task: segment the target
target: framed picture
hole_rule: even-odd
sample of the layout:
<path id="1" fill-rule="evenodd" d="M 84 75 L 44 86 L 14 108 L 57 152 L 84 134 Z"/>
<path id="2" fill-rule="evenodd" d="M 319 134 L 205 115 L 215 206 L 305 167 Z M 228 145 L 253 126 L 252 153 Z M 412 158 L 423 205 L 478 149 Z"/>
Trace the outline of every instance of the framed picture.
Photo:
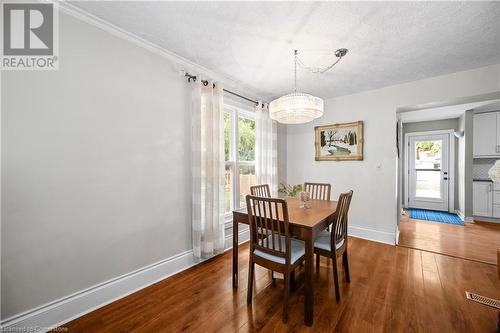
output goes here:
<path id="1" fill-rule="evenodd" d="M 363 160 L 363 121 L 357 121 L 357 122 L 320 126 L 315 127 L 315 160 L 319 161 L 332 160 L 340 161 L 345 160 Z"/>

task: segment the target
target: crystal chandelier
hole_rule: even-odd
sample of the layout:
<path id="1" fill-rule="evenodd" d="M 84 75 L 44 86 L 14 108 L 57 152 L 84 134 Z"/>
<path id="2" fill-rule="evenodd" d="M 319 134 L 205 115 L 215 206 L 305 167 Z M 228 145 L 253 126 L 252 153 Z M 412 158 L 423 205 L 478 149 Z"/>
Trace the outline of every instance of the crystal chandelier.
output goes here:
<path id="1" fill-rule="evenodd" d="M 309 94 L 297 92 L 297 64 L 303 65 L 307 69 L 314 73 L 324 73 L 330 69 L 347 53 L 347 49 L 340 49 L 335 52 L 335 56 L 339 59 L 334 63 L 323 69 L 306 67 L 298 58 L 298 50 L 294 51 L 295 60 L 294 65 L 294 92 L 283 96 L 273 101 L 269 104 L 269 108 L 270 118 L 284 124 L 297 124 L 306 123 L 322 116 L 324 111 L 324 100 Z"/>

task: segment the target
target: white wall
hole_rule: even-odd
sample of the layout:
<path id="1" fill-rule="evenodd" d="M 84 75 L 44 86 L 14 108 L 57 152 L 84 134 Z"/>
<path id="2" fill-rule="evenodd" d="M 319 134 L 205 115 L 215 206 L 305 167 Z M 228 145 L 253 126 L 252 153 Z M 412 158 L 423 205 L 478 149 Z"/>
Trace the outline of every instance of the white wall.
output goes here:
<path id="1" fill-rule="evenodd" d="M 278 124 L 278 148 L 277 146 L 278 152 L 278 185 L 281 183 L 286 183 L 287 177 L 286 155 L 287 153 L 287 140 L 286 136 L 287 134 L 286 129 L 286 125 Z"/>
<path id="2" fill-rule="evenodd" d="M 354 194 L 350 216 L 350 233 L 386 242 L 394 241 L 397 219 L 396 181 L 397 177 L 396 144 L 396 107 L 411 106 L 434 102 L 444 102 L 461 97 L 500 91 L 500 65 L 495 65 L 427 79 L 327 100 L 325 115 L 312 123 L 287 127 L 287 179 L 289 183 L 301 183 L 305 181 L 323 181 L 332 183 L 334 196 L 349 189 L 354 189 Z M 365 125 L 365 155 L 363 161 L 314 161 L 314 126 L 354 121 L 363 120 Z"/>
<path id="3" fill-rule="evenodd" d="M 2 271 L 2 319 L 192 248 L 190 225 L 190 117 L 188 105 L 188 85 L 179 75 L 177 69 L 161 57 L 65 15 L 61 15 L 60 44 L 60 71 L 46 71 L 4 72 L 2 76 Z"/>

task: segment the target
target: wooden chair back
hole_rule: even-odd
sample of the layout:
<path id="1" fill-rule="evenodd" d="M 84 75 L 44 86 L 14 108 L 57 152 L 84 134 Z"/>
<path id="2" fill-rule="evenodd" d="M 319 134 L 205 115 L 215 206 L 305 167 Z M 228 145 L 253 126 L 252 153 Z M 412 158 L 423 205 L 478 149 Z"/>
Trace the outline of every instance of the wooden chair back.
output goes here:
<path id="1" fill-rule="evenodd" d="M 285 262 L 289 265 L 291 252 L 290 245 L 289 220 L 287 202 L 282 199 L 247 195 L 246 197 L 251 239 L 251 252 L 258 250 L 268 254 L 283 258 L 285 258 Z"/>
<path id="2" fill-rule="evenodd" d="M 347 239 L 348 214 L 353 193 L 352 189 L 348 192 L 340 194 L 338 201 L 336 213 L 335 212 L 334 216 L 333 226 L 331 234 L 332 239 L 331 241 L 332 249 L 335 249 L 335 246 L 339 241 Z"/>
<path id="3" fill-rule="evenodd" d="M 252 196 L 267 197 L 267 198 L 271 197 L 271 195 L 270 188 L 268 184 L 262 184 L 260 185 L 251 186 L 250 188 L 250 191 Z"/>
<path id="4" fill-rule="evenodd" d="M 331 185 L 327 183 L 313 183 L 308 182 L 304 183 L 304 191 L 309 192 L 311 197 L 311 199 L 322 200 L 330 200 L 331 190 Z"/>

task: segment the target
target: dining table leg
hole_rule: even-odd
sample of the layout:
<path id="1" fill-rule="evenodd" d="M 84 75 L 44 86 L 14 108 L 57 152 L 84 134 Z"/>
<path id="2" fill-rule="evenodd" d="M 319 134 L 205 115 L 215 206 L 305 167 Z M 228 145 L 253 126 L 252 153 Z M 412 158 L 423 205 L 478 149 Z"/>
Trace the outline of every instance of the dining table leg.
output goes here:
<path id="1" fill-rule="evenodd" d="M 238 223 L 234 217 L 233 218 L 233 241 L 232 252 L 233 256 L 232 265 L 232 282 L 233 288 L 237 289 L 238 287 Z"/>
<path id="2" fill-rule="evenodd" d="M 306 326 L 312 326 L 313 322 L 313 306 L 314 300 L 313 283 L 314 249 L 314 245 L 312 231 L 310 231 L 305 238 L 305 289 L 304 316 L 304 321 Z"/>

